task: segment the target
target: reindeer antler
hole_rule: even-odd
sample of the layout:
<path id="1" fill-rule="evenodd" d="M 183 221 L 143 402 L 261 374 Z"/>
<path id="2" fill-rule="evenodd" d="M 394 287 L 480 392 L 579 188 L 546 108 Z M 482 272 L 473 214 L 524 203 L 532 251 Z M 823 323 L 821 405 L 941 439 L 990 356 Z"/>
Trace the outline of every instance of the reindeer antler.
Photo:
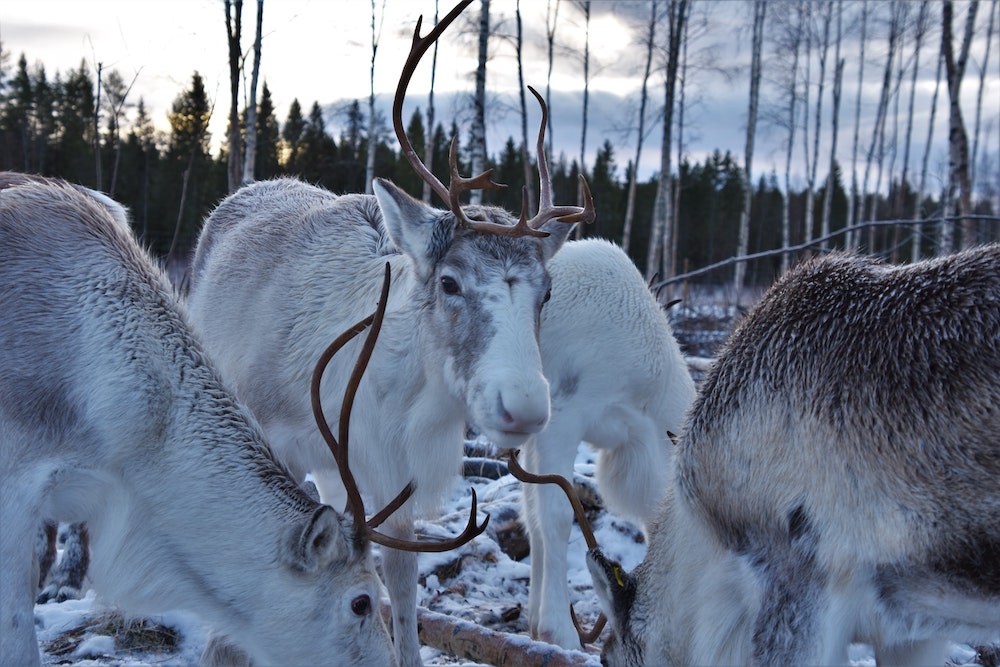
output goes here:
<path id="1" fill-rule="evenodd" d="M 328 445 L 336 461 L 347 492 L 349 506 L 354 518 L 355 531 L 362 533 L 372 541 L 387 547 L 408 551 L 433 552 L 447 551 L 463 545 L 484 531 L 489 521 L 489 515 L 480 526 L 476 524 L 477 498 L 473 488 L 469 521 L 463 533 L 449 540 L 431 541 L 411 541 L 389 536 L 375 530 L 413 494 L 415 486 L 411 482 L 384 508 L 375 514 L 370 520 L 366 520 L 364 504 L 355 479 L 349 468 L 348 453 L 348 436 L 350 415 L 358 386 L 372 354 L 382 323 L 387 302 L 390 279 L 390 266 L 387 262 L 380 298 L 376 311 L 347 330 L 331 343 L 321 356 L 314 370 L 311 385 L 311 397 L 313 413 L 321 434 Z M 346 388 L 340 415 L 339 430 L 340 442 L 334 437 L 327 423 L 320 400 L 320 387 L 324 371 L 335 354 L 348 342 L 366 329 L 371 326 Z"/>
<path id="2" fill-rule="evenodd" d="M 548 110 L 538 93 L 529 87 L 542 106 L 543 119 L 539 135 L 539 162 L 540 178 L 543 182 L 543 201 L 549 201 L 548 207 L 540 207 L 539 213 L 529 221 L 527 217 L 526 193 L 523 198 L 522 211 L 518 223 L 512 226 L 473 220 L 466 215 L 460 203 L 461 194 L 467 190 L 482 189 L 501 189 L 508 186 L 492 181 L 493 168 L 473 177 L 464 177 L 459 174 L 457 163 L 457 137 L 453 138 L 449 153 L 450 183 L 446 188 L 421 161 L 406 134 L 402 117 L 402 107 L 408 85 L 419 62 L 428 49 L 463 10 L 470 4 L 472 0 L 462 0 L 425 37 L 421 37 L 422 15 L 417 21 L 409 53 L 398 82 L 392 113 L 393 126 L 403 154 L 415 171 L 450 207 L 459 225 L 479 232 L 512 237 L 530 236 L 545 237 L 548 233 L 537 230 L 545 222 L 554 218 L 566 223 L 589 222 L 594 219 L 593 201 L 585 180 L 581 176 L 586 207 L 552 207 L 547 163 L 543 167 L 544 153 L 541 149 Z"/>
<path id="3" fill-rule="evenodd" d="M 566 495 L 572 506 L 580 528 L 589 549 L 593 549 L 599 547 L 581 501 L 568 479 L 556 474 L 538 474 L 526 472 L 517 459 L 518 451 L 512 451 L 509 457 L 508 469 L 514 477 L 524 483 L 543 484 L 549 483 L 558 485 Z M 599 637 L 607 621 L 606 617 L 602 612 L 598 617 L 593 628 L 588 633 L 581 626 L 571 604 L 569 612 L 582 644 L 592 643 Z"/>
<path id="4" fill-rule="evenodd" d="M 544 148 L 544 137 L 548 114 L 547 106 L 539 93 L 532 87 L 528 85 L 528 90 L 532 93 L 540 105 L 542 116 L 536 146 L 539 177 L 539 209 L 537 213 L 526 225 L 536 230 L 549 220 L 555 219 L 560 222 L 573 223 L 581 222 L 586 223 L 592 223 L 596 217 L 592 196 L 588 185 L 582 173 L 578 175 L 584 199 L 585 207 L 569 206 L 553 207 L 552 202 L 552 192 L 547 160 Z M 525 206 L 522 206 L 522 219 L 526 217 Z"/>

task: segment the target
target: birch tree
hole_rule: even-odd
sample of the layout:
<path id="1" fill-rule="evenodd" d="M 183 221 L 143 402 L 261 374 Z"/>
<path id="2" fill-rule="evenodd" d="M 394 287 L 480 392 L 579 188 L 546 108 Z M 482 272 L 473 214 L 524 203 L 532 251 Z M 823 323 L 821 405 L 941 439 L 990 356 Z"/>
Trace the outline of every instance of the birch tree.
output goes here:
<path id="1" fill-rule="evenodd" d="M 860 129 L 860 116 L 863 91 L 865 56 L 865 50 L 867 38 L 868 0 L 863 0 L 862 5 L 860 44 L 857 91 L 855 107 L 855 115 L 851 163 L 851 188 L 848 196 L 847 217 L 846 226 L 848 230 L 846 241 L 847 247 L 853 249 L 857 247 L 859 239 L 857 231 L 853 229 L 855 225 L 855 213 L 858 195 L 857 163 Z"/>
<path id="2" fill-rule="evenodd" d="M 907 117 L 907 123 L 905 132 L 903 161 L 898 191 L 898 203 L 897 207 L 898 215 L 902 216 L 902 197 L 909 184 L 909 165 L 914 114 L 915 94 L 917 86 L 921 47 L 928 25 L 927 19 L 929 15 L 929 0 L 922 0 L 914 27 L 914 37 L 913 56 Z M 916 205 L 919 206 L 919 199 Z"/>
<path id="3" fill-rule="evenodd" d="M 588 125 L 590 69 L 590 53 L 589 49 L 590 39 L 590 29 L 591 5 L 590 0 L 583 0 L 578 3 L 584 15 L 584 29 L 585 39 L 584 43 L 583 66 L 584 83 L 581 128 L 580 150 L 579 173 L 586 176 L 586 142 Z M 577 199 L 578 205 L 583 206 L 583 183 L 578 180 Z M 573 231 L 575 238 L 582 238 L 583 225 L 577 225 Z"/>
<path id="4" fill-rule="evenodd" d="M 260 67 L 262 40 L 262 32 L 263 0 L 257 0 L 257 8 L 254 47 L 254 58 L 249 93 L 249 98 L 246 105 L 246 149 L 243 164 L 242 183 L 247 184 L 255 180 L 255 171 L 257 144 L 257 104 L 256 93 Z"/>
<path id="5" fill-rule="evenodd" d="M 892 69 L 897 51 L 901 26 L 901 0 L 892 0 L 889 6 L 890 13 L 888 42 L 878 105 L 871 143 L 867 155 L 861 195 L 860 209 L 862 213 L 860 217 L 862 222 L 873 219 L 877 189 L 869 202 L 869 177 L 877 155 L 879 161 L 877 167 L 881 169 L 883 157 L 885 127 L 892 81 Z M 874 228 L 869 227 L 870 245 Z"/>
<path id="6" fill-rule="evenodd" d="M 839 119 L 843 72 L 845 62 L 841 55 L 843 0 L 837 0 L 837 24 L 835 46 L 835 69 L 832 94 L 831 127 L 831 145 L 826 188 L 824 194 L 820 233 L 821 238 L 826 238 L 830 231 L 830 219 L 832 204 L 832 198 L 836 183 L 834 179 L 839 131 Z M 828 241 L 823 241 L 820 246 L 824 251 L 828 246 Z"/>
<path id="7" fill-rule="evenodd" d="M 555 40 L 555 35 L 558 19 L 560 0 L 547 0 L 546 9 L 546 27 L 547 57 L 546 102 L 549 111 L 547 123 L 547 145 L 548 155 L 552 155 L 552 150 L 553 133 L 552 128 L 553 118 L 551 98 L 551 85 Z"/>
<path id="8" fill-rule="evenodd" d="M 686 15 L 687 0 L 668 0 L 667 19 L 668 30 L 667 41 L 667 57 L 664 92 L 663 137 L 661 148 L 661 162 L 647 257 L 646 276 L 648 280 L 658 273 L 666 277 L 673 275 L 675 267 L 669 266 L 670 257 L 669 250 L 672 244 L 673 220 L 671 213 L 671 136 L 675 88 L 678 66 L 681 36 Z"/>
<path id="9" fill-rule="evenodd" d="M 368 109 L 368 135 L 366 162 L 365 185 L 365 194 L 373 194 L 373 184 L 377 146 L 377 122 L 375 104 L 375 92 L 374 87 L 376 55 L 380 39 L 385 12 L 385 0 L 382 3 L 381 11 L 377 13 L 375 0 L 371 0 L 371 49 L 370 72 L 370 89 Z"/>
<path id="10" fill-rule="evenodd" d="M 782 200 L 781 222 L 782 248 L 787 249 L 791 245 L 790 223 L 791 169 L 796 130 L 798 125 L 796 113 L 798 98 L 798 75 L 800 49 L 803 33 L 806 28 L 802 3 L 793 3 L 797 20 L 794 28 L 790 27 L 785 35 L 786 39 L 780 47 L 781 51 L 792 50 L 792 65 L 788 72 L 786 87 L 788 97 L 787 136 L 784 174 L 785 196 Z M 786 251 L 781 258 L 781 273 L 787 272 L 791 257 Z"/>
<path id="11" fill-rule="evenodd" d="M 973 133 L 973 146 L 970 161 L 970 189 L 974 189 L 976 185 L 978 151 L 981 125 L 982 104 L 986 73 L 989 65 L 989 58 L 993 36 L 994 22 L 998 4 L 998 0 L 992 0 L 987 25 L 985 52 L 979 66 L 979 85 L 977 95 L 977 101 Z"/>
<path id="12" fill-rule="evenodd" d="M 656 29 L 658 4 L 657 0 L 650 0 L 650 17 L 646 27 L 645 37 L 646 55 L 645 64 L 640 94 L 636 148 L 633 164 L 629 177 L 627 202 L 623 226 L 622 246 L 626 253 L 629 252 L 634 215 L 637 186 L 637 173 L 641 158 L 644 139 L 646 107 L 648 96 L 648 82 L 651 68 Z"/>
<path id="13" fill-rule="evenodd" d="M 525 205 L 530 216 L 536 210 L 534 190 L 535 190 L 531 161 L 528 148 L 527 108 L 522 55 L 523 39 L 522 20 L 520 0 L 517 0 L 515 8 L 516 34 L 516 55 L 518 75 L 521 128 L 521 153 L 524 172 L 524 178 L 526 198 Z"/>
<path id="14" fill-rule="evenodd" d="M 750 75 L 750 95 L 747 124 L 744 176 L 744 198 L 739 223 L 737 245 L 737 257 L 745 256 L 748 250 L 750 211 L 753 188 L 752 165 L 761 73 L 761 57 L 766 9 L 766 0 L 754 0 L 754 11 L 751 70 Z M 737 307 L 740 302 L 744 284 L 746 266 L 744 262 L 737 262 L 734 269 L 734 290 Z"/>
<path id="15" fill-rule="evenodd" d="M 234 192 L 240 185 L 243 169 L 239 110 L 239 92 L 241 49 L 242 0 L 225 0 L 224 4 L 226 19 L 231 99 L 229 117 L 227 170 L 228 192 Z"/>
<path id="16" fill-rule="evenodd" d="M 957 211 L 959 217 L 971 213 L 971 187 L 969 175 L 969 153 L 968 140 L 961 111 L 959 94 L 974 31 L 978 0 L 972 0 L 968 6 L 964 35 L 957 60 L 954 54 L 952 42 L 952 27 L 953 5 L 952 0 L 945 0 L 942 9 L 942 32 L 941 51 L 943 56 L 949 97 L 949 175 L 946 197 L 945 218 L 950 217 L 954 208 L 954 193 L 957 188 L 959 195 Z M 942 225 L 939 240 L 939 253 L 950 252 L 953 247 L 953 223 L 946 219 Z M 969 248 L 975 241 L 976 228 L 974 221 L 962 219 L 962 245 Z"/>
<path id="17" fill-rule="evenodd" d="M 813 238 L 814 210 L 815 199 L 814 195 L 820 146 L 822 111 L 822 105 L 826 75 L 826 63 L 828 54 L 830 38 L 830 25 L 832 21 L 832 0 L 825 0 L 824 4 L 823 31 L 823 37 L 819 50 L 819 77 L 816 101 L 811 164 L 808 169 L 805 220 L 804 219 L 805 232 L 804 236 L 806 242 L 811 242 Z M 804 118 L 805 123 L 808 127 L 808 118 Z M 807 150 L 807 164 L 810 163 Z"/>
<path id="18" fill-rule="evenodd" d="M 938 54 L 934 92 L 932 96 L 927 136 L 922 162 L 921 172 L 916 197 L 916 205 L 913 220 L 915 221 L 911 244 L 911 255 L 912 261 L 917 261 L 921 255 L 922 226 L 919 221 L 923 218 L 922 203 L 926 185 L 930 154 L 932 146 L 937 105 L 944 59 L 940 51 Z"/>
<path id="19" fill-rule="evenodd" d="M 429 91 L 428 95 L 427 122 L 424 159 L 423 161 L 429 171 L 433 174 L 434 162 L 434 143 L 433 139 L 435 128 L 435 115 L 434 94 L 438 48 L 438 40 L 434 40 L 431 64 L 431 74 Z M 432 192 L 430 182 L 423 179 L 422 200 L 426 203 L 430 204 Z M 435 0 L 434 20 L 433 25 L 438 25 L 439 9 L 439 1 Z"/>
<path id="20" fill-rule="evenodd" d="M 488 45 L 490 29 L 490 0 L 481 0 L 481 8 L 479 20 L 478 47 L 478 65 L 476 73 L 476 86 L 474 102 L 474 110 L 471 128 L 471 169 L 473 174 L 479 174 L 486 170 L 487 156 L 485 130 L 485 101 L 486 71 L 488 55 Z M 470 204 L 481 204 L 483 190 L 474 188 L 470 193 Z"/>

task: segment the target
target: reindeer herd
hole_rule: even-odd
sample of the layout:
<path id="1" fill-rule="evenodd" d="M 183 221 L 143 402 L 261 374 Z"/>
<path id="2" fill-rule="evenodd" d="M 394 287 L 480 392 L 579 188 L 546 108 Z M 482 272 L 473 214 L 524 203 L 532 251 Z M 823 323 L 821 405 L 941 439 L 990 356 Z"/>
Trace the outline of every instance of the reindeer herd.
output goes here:
<path id="1" fill-rule="evenodd" d="M 203 223 L 186 292 L 179 295 L 131 234 L 126 210 L 102 193 L 51 179 L 8 172 L 0 180 L 0 664 L 39 664 L 32 607 L 50 564 L 52 521 L 73 522 L 89 541 L 76 550 L 101 596 L 137 614 L 182 608 L 200 614 L 213 627 L 202 664 L 419 664 L 416 552 L 454 549 L 482 533 L 474 492 L 466 531 L 443 542 L 415 539 L 414 519 L 434 511 L 458 471 L 469 424 L 501 449 L 522 448 L 510 470 L 532 482 L 562 481 L 562 488 L 526 483 L 522 511 L 532 554 L 528 612 L 532 637 L 574 649 L 590 639 L 572 616 L 567 581 L 567 543 L 576 501 L 567 483 L 580 441 L 598 449 L 597 484 L 610 508 L 643 524 L 649 544 L 645 560 L 629 574 L 592 541 L 587 561 L 610 628 L 603 641 L 603 660 L 610 665 L 845 664 L 850 642 L 870 642 L 879 665 L 943 665 L 949 640 L 987 644 L 1000 638 L 1000 246 L 994 244 L 899 268 L 840 253 L 807 262 L 780 279 L 738 326 L 697 392 L 665 314 L 626 254 L 608 241 L 566 241 L 573 225 L 594 220 L 594 207 L 584 181 L 584 206 L 553 206 L 541 126 L 538 137 L 539 213 L 461 204 L 462 191 L 496 187 L 489 174 L 460 177 L 453 148 L 448 187 L 419 162 L 402 128 L 402 100 L 422 54 L 469 3 L 463 1 L 423 39 L 418 25 L 393 106 L 394 127 L 411 165 L 450 208 L 434 209 L 381 179 L 371 195 L 337 195 L 290 178 L 250 184 L 223 201 Z M 391 634 L 379 611 L 383 583 L 391 601 Z M 302 490 L 307 474 L 316 482 L 322 505 Z M 375 569 L 372 542 L 380 545 L 381 578 Z M 383 509 L 368 519 L 364 499 Z"/>

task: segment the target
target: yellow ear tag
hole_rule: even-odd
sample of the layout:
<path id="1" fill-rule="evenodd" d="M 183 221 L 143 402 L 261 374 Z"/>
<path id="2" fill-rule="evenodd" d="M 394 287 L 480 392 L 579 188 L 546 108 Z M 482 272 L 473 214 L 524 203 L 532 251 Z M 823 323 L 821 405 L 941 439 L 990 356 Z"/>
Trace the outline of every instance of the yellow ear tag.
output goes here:
<path id="1" fill-rule="evenodd" d="M 616 566 L 613 569 L 616 581 L 619 587 L 624 587 L 624 582 L 622 578 L 621 573 L 620 567 Z"/>

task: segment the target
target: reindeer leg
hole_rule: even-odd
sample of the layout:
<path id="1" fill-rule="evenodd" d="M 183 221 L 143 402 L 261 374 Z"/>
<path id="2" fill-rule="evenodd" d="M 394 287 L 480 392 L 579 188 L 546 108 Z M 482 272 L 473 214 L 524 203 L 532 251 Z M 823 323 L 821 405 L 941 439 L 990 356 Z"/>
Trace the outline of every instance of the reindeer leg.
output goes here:
<path id="1" fill-rule="evenodd" d="M 37 564 L 33 556 L 36 535 L 40 521 L 39 514 L 23 500 L 27 495 L 10 480 L 5 478 L 0 481 L 0 661 L 5 665 L 23 665 L 30 666 L 39 664 L 39 652 L 35 631 L 33 602 L 37 587 Z M 0 471 L 8 464 L 4 461 Z"/>
<path id="2" fill-rule="evenodd" d="M 38 566 L 36 591 L 45 585 L 46 580 L 55 561 L 57 553 L 56 542 L 58 527 L 57 523 L 50 521 L 45 521 L 38 532 L 35 551 L 35 556 L 38 562 Z"/>
<path id="3" fill-rule="evenodd" d="M 523 488 L 525 508 L 524 520 L 529 529 L 532 566 L 529 593 L 529 621 L 532 634 L 539 639 L 568 648 L 580 648 L 580 640 L 570 615 L 567 555 L 573 517 L 573 511 L 562 490 L 553 484 L 526 484 Z M 572 480 L 576 450 L 580 442 L 579 433 L 561 432 L 559 422 L 554 422 L 525 449 L 523 454 L 527 471 L 542 474 L 557 474 Z M 585 550 L 586 546 L 581 543 L 578 548 Z"/>
<path id="4" fill-rule="evenodd" d="M 417 630 L 416 613 L 416 593 L 418 573 L 417 553 L 389 548 L 381 547 L 382 575 L 392 603 L 392 634 L 400 667 L 421 667 L 420 648 Z M 390 536 L 414 541 L 413 517 L 403 508 L 394 515 L 386 525 L 384 532 Z"/>
<path id="5" fill-rule="evenodd" d="M 66 532 L 66 539 L 63 549 L 63 553 L 51 581 L 38 596 L 37 603 L 43 603 L 53 600 L 60 602 L 70 599 L 77 599 L 82 596 L 84 588 L 83 583 L 89 567 L 89 532 L 85 523 L 75 523 L 69 525 Z"/>

